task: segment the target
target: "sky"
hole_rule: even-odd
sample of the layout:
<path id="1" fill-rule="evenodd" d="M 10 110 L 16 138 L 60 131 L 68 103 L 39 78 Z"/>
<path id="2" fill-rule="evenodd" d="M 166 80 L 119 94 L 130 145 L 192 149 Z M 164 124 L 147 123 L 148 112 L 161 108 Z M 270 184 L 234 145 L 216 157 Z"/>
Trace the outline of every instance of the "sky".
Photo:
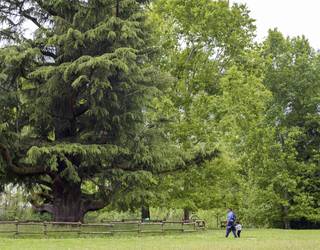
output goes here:
<path id="1" fill-rule="evenodd" d="M 246 4 L 251 12 L 250 16 L 256 20 L 257 32 L 257 40 L 262 41 L 267 35 L 268 28 L 277 28 L 286 36 L 292 36 L 305 35 L 315 49 L 320 50 L 320 0 L 230 0 L 231 3 L 242 3 Z M 32 25 L 29 24 L 27 27 L 33 29 Z"/>
<path id="2" fill-rule="evenodd" d="M 277 27 L 285 36 L 290 36 L 305 35 L 313 47 L 320 50 L 320 0 L 232 0 L 229 2 L 245 3 L 251 12 L 251 17 L 256 19 L 257 35 L 259 41 L 266 37 L 268 29 Z"/>

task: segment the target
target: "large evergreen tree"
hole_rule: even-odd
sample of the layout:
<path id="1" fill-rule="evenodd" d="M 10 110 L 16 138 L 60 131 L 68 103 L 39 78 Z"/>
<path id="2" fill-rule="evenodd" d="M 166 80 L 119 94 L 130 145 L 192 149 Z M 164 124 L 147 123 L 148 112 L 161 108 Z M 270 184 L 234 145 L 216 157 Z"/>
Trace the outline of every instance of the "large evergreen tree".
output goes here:
<path id="1" fill-rule="evenodd" d="M 118 0 L 1 0 L 0 19 L 2 26 L 0 35 L 3 47 L 0 51 L 0 143 L 2 183 L 13 182 L 23 183 L 26 188 L 33 191 L 33 205 L 40 211 L 51 212 L 55 221 L 80 221 L 88 211 L 97 210 L 115 201 L 128 208 L 137 205 L 147 199 L 147 187 L 156 183 L 156 173 L 177 168 L 183 168 L 194 161 L 198 162 L 215 154 L 198 154 L 194 157 L 182 158 L 175 152 L 174 147 L 158 145 L 166 142 L 164 137 L 160 140 L 155 126 L 145 121 L 145 115 L 150 97 L 157 92 L 165 76 L 152 67 L 150 29 L 145 25 L 144 5 L 148 1 Z M 24 28 L 28 23 L 33 23 L 36 29 L 31 38 L 25 35 Z"/>

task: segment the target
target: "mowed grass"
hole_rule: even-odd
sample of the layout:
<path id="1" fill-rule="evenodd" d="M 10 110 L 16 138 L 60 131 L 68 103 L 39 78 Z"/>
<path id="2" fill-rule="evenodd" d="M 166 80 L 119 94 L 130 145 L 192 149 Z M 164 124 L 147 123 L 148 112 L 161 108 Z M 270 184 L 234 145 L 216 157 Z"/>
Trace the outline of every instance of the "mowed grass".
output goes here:
<path id="1" fill-rule="evenodd" d="M 0 249 L 3 250 L 29 250 L 33 249 L 50 250 L 110 250 L 126 250 L 130 249 L 135 250 L 203 250 L 219 249 L 224 250 L 239 249 L 248 250 L 252 249 L 263 250 L 276 250 L 280 249 L 297 250 L 305 250 L 320 249 L 320 230 L 279 230 L 273 229 L 271 230 L 247 230 L 243 231 L 243 237 L 239 239 L 235 239 L 231 237 L 227 239 L 224 238 L 224 231 L 217 230 L 213 231 L 207 231 L 199 233 L 192 233 L 165 235 L 139 235 L 135 236 L 121 235 L 116 235 L 98 238 L 44 239 L 34 239 L 30 238 L 24 239 L 0 238 Z"/>

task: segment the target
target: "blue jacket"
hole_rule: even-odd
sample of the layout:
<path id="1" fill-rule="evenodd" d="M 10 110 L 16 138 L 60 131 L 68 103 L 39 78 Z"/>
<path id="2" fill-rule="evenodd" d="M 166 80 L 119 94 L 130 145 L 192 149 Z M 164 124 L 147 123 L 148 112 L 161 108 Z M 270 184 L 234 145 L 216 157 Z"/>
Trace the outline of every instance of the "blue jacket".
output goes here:
<path id="1" fill-rule="evenodd" d="M 236 221 L 236 217 L 233 211 L 229 211 L 231 212 L 228 212 L 227 217 L 227 222 L 235 222 Z"/>

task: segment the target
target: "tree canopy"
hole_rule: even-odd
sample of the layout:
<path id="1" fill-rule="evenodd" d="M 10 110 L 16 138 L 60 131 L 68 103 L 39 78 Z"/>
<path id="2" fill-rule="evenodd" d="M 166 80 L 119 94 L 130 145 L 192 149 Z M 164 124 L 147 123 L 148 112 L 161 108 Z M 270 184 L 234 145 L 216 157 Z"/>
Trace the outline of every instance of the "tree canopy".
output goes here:
<path id="1" fill-rule="evenodd" d="M 249 224 L 288 227 L 301 223 L 319 222 L 320 189 L 319 176 L 319 123 L 320 54 L 310 46 L 306 37 L 285 38 L 278 30 L 270 30 L 267 38 L 262 42 L 255 42 L 255 24 L 247 7 L 241 4 L 230 4 L 226 1 L 194 0 L 183 1 L 173 0 L 74 0 L 70 1 L 50 0 L 2 0 L 0 8 L 0 183 L 2 187 L 10 183 L 21 185 L 31 196 L 31 201 L 35 209 L 52 213 L 55 221 L 82 221 L 85 214 L 108 206 L 113 209 L 124 210 L 142 208 L 147 217 L 149 206 L 184 209 L 186 220 L 190 211 L 201 209 L 219 209 L 231 206 L 237 210 L 240 218 Z M 35 29 L 26 31 L 27 26 Z"/>
<path id="2" fill-rule="evenodd" d="M 155 175 L 161 172 L 183 167 L 195 161 L 201 161 L 214 154 L 198 154 L 188 157 L 182 157 L 175 146 L 167 142 L 165 147 L 160 143 L 167 140 L 149 124 L 145 118 L 151 98 L 159 92 L 168 77 L 153 65 L 151 32 L 145 21 L 144 1 L 67 1 L 9 0 L 3 2 L 0 11 L 1 21 L 4 27 L 1 31 L 1 38 L 9 42 L 0 50 L 1 92 L 1 144 L 3 183 L 10 181 L 24 183 L 26 187 L 36 191 L 32 202 L 38 210 L 50 212 L 57 221 L 81 221 L 86 212 L 96 210 L 116 201 L 127 207 L 138 206 L 148 195 L 147 187 L 156 183 Z M 27 21 L 34 23 L 37 27 L 31 39 L 24 36 L 23 24 Z"/>

